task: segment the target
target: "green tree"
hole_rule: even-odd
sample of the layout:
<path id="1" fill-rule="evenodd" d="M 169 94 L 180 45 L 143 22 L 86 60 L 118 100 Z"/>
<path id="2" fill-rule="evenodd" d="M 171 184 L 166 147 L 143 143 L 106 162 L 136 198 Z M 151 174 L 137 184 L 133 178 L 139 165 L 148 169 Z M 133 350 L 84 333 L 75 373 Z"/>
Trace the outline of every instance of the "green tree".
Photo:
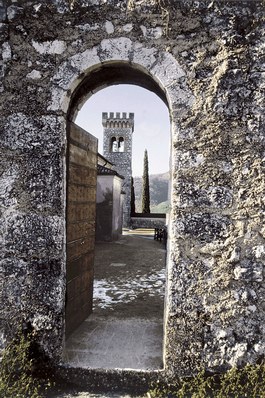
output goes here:
<path id="1" fill-rule="evenodd" d="M 148 160 L 148 154 L 146 149 L 145 148 L 144 157 L 144 164 L 142 186 L 142 213 L 150 213 L 150 198 L 149 179 Z"/>
<path id="2" fill-rule="evenodd" d="M 135 213 L 135 195 L 134 184 L 134 180 L 132 176 L 131 181 L 131 215 L 134 215 Z"/>

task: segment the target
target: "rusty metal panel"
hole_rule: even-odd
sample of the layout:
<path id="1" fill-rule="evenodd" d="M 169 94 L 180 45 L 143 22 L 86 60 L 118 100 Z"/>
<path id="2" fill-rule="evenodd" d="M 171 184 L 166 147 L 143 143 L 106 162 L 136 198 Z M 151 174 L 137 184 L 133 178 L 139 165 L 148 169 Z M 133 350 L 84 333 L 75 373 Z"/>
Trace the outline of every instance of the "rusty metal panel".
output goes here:
<path id="1" fill-rule="evenodd" d="M 66 249 L 67 261 L 66 268 L 67 286 L 66 309 L 66 336 L 73 332 L 87 317 L 92 311 L 93 291 L 94 259 L 95 233 L 96 201 L 97 161 L 97 139 L 81 128 L 73 123 L 69 123 L 69 131 L 67 187 L 67 210 L 66 214 L 67 236 L 67 245 Z"/>

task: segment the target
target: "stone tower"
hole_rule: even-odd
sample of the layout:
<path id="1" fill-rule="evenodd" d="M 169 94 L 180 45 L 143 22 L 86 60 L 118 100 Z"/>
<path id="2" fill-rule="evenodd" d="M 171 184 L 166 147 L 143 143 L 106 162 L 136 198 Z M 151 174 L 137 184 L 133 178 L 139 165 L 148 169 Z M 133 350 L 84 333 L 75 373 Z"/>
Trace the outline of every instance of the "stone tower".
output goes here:
<path id="1" fill-rule="evenodd" d="M 128 118 L 126 113 L 116 113 L 110 112 L 109 114 L 104 112 L 102 115 L 102 122 L 104 130 L 103 135 L 103 155 L 116 166 L 113 167 L 118 173 L 124 177 L 123 188 L 122 188 L 125 194 L 123 210 L 123 226 L 129 226 L 131 205 L 131 188 L 132 166 L 132 134 L 134 130 L 134 113 L 129 113 Z"/>

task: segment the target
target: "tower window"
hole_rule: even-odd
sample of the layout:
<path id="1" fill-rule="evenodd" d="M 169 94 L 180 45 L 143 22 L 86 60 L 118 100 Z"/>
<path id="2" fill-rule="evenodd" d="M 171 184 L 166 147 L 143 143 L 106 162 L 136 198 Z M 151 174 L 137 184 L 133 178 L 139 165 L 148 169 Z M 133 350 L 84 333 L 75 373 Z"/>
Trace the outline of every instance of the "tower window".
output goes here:
<path id="1" fill-rule="evenodd" d="M 118 152 L 119 150 L 118 143 L 116 137 L 112 137 L 111 139 L 110 146 L 110 151 L 113 152 Z"/>
<path id="2" fill-rule="evenodd" d="M 120 152 L 124 152 L 124 138 L 122 137 L 119 138 L 118 147 L 118 151 Z"/>

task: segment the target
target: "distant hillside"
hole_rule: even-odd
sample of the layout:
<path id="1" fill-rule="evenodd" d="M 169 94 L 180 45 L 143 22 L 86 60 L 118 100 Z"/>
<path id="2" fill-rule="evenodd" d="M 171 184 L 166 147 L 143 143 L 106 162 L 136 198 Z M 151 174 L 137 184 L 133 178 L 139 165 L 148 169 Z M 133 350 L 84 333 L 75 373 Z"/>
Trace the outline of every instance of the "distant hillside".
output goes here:
<path id="1" fill-rule="evenodd" d="M 164 202 L 168 202 L 168 192 L 169 172 L 160 174 L 149 175 L 150 195 L 150 202 L 151 212 L 160 212 L 157 210 L 162 209 L 166 210 L 167 206 Z M 136 212 L 141 212 L 142 188 L 142 177 L 134 177 L 135 199 L 136 208 Z M 165 211 L 160 211 L 163 212 Z"/>
<path id="2" fill-rule="evenodd" d="M 169 202 L 168 200 L 164 202 L 161 202 L 160 204 L 153 206 L 151 204 L 151 213 L 168 213 L 169 211 Z"/>

